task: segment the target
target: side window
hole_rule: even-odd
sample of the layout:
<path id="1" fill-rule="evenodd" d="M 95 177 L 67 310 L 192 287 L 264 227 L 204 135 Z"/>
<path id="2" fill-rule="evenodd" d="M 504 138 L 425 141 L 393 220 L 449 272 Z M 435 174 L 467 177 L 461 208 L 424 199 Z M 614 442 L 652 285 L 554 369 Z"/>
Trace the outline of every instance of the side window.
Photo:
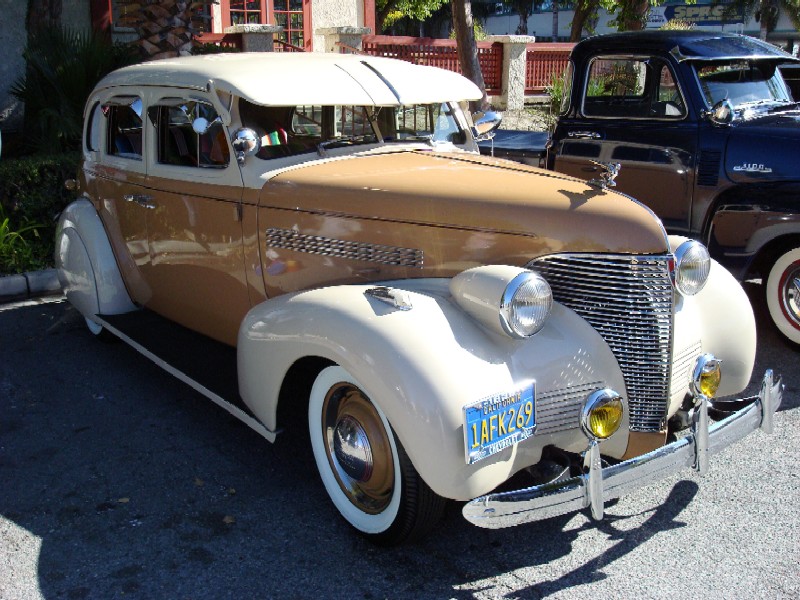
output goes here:
<path id="1" fill-rule="evenodd" d="M 102 111 L 107 120 L 107 154 L 137 160 L 142 159 L 142 100 L 137 97 L 118 97 L 103 105 Z"/>
<path id="2" fill-rule="evenodd" d="M 590 62 L 583 111 L 586 116 L 616 118 L 647 119 L 679 119 L 686 115 L 685 106 L 671 71 L 666 63 L 656 58 L 620 57 L 597 57 Z"/>
<path id="3" fill-rule="evenodd" d="M 100 107 L 100 103 L 95 103 L 91 109 L 88 121 L 86 133 L 85 144 L 87 150 L 96 152 L 102 150 L 102 141 L 101 137 L 102 128 L 101 124 L 103 117 L 103 112 Z"/>
<path id="4" fill-rule="evenodd" d="M 158 150 L 158 162 L 162 164 L 206 168 L 224 168 L 229 164 L 230 152 L 223 124 L 217 118 L 217 114 L 211 105 L 200 102 L 188 101 L 153 107 L 151 114 L 157 128 Z"/>

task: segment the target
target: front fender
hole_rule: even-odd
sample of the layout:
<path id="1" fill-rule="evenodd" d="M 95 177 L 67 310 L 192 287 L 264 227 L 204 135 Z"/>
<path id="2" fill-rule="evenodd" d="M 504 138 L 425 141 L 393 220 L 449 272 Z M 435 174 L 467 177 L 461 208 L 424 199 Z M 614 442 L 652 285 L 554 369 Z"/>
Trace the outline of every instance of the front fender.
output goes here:
<path id="1" fill-rule="evenodd" d="M 709 277 L 703 289 L 697 295 L 685 298 L 677 296 L 675 328 L 675 342 L 676 348 L 699 340 L 702 352 L 712 354 L 722 360 L 723 377 L 717 395 L 722 396 L 740 393 L 749 383 L 754 365 L 756 349 L 756 327 L 754 314 L 748 297 L 740 284 L 728 270 L 712 258 Z M 670 245 L 673 252 L 687 238 L 679 236 L 670 236 Z"/>
<path id="2" fill-rule="evenodd" d="M 448 294 L 448 280 L 413 280 L 395 284 L 406 289 L 413 308 L 404 312 L 364 294 L 371 286 L 347 286 L 331 287 L 278 297 L 253 308 L 244 319 L 238 339 L 239 387 L 243 400 L 269 429 L 275 430 L 278 395 L 284 378 L 292 364 L 307 356 L 322 357 L 342 366 L 358 380 L 367 394 L 382 409 L 418 471 L 431 488 L 444 497 L 465 500 L 489 491 L 520 469 L 539 461 L 543 447 L 550 444 L 575 452 L 585 451 L 587 440 L 578 423 L 584 398 L 597 389 L 609 386 L 625 396 L 624 383 L 616 361 L 602 338 L 578 315 L 556 303 L 544 328 L 530 339 L 520 341 L 488 331 L 460 309 Z M 535 380 L 537 433 L 521 443 L 471 465 L 466 465 L 463 423 L 463 406 L 499 393 L 514 391 Z M 626 451 L 628 415 L 619 431 L 603 444 L 603 453 L 619 457 Z M 307 403 L 307 398 L 296 398 L 297 402 Z"/>

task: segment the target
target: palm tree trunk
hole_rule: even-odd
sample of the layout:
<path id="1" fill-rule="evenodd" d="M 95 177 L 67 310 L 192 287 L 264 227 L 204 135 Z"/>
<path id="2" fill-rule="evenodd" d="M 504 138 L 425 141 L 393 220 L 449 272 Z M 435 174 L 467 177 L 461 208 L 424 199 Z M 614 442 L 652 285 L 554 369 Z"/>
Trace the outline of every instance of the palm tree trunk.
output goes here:
<path id="1" fill-rule="evenodd" d="M 28 0 L 26 20 L 26 28 L 29 36 L 45 28 L 50 28 L 59 27 L 61 23 L 62 5 L 62 0 Z"/>

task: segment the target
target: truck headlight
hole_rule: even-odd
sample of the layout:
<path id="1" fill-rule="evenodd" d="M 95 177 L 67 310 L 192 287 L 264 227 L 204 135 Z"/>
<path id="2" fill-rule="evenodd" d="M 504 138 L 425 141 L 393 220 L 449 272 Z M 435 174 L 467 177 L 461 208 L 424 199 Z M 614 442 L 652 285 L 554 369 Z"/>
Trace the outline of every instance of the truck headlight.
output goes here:
<path id="1" fill-rule="evenodd" d="M 550 313 L 553 301 L 552 292 L 549 285 L 540 274 L 523 268 L 500 265 L 490 265 L 470 269 L 459 274 L 451 280 L 450 291 L 456 302 L 469 314 L 494 331 L 514 338 L 521 339 L 532 336 L 543 327 Z"/>
<path id="2" fill-rule="evenodd" d="M 702 290 L 709 276 L 711 263 L 708 251 L 704 245 L 694 240 L 688 240 L 680 244 L 674 253 L 675 261 L 675 267 L 673 275 L 676 289 L 684 296 L 692 296 Z"/>

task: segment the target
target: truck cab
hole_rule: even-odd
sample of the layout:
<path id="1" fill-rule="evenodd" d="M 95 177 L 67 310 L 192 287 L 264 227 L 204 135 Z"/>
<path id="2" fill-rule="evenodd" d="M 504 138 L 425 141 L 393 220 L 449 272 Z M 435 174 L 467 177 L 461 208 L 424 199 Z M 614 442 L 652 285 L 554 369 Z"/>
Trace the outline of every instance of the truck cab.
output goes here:
<path id="1" fill-rule="evenodd" d="M 645 31 L 593 37 L 575 45 L 567 71 L 561 113 L 547 149 L 547 168 L 585 179 L 596 179 L 605 165 L 619 165 L 616 188 L 649 206 L 662 220 L 668 231 L 704 241 L 714 256 L 740 279 L 762 278 L 771 317 L 785 337 L 800 344 L 800 219 L 798 215 L 800 139 L 800 110 L 777 67 L 799 60 L 764 42 L 746 36 L 696 31 Z"/>

